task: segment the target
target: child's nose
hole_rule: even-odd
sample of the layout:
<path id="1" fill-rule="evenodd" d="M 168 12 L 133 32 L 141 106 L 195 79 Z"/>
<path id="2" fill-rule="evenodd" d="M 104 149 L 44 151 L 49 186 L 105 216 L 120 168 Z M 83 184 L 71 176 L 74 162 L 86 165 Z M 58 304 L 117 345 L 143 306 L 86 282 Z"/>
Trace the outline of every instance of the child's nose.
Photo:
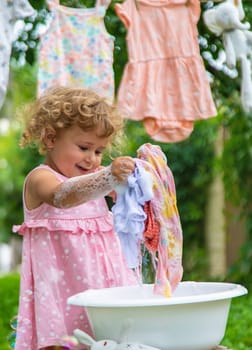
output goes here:
<path id="1" fill-rule="evenodd" d="M 90 152 L 89 151 L 87 155 L 86 153 L 86 157 L 85 157 L 87 161 L 91 162 L 94 161 L 95 157 L 95 153 L 91 151 Z"/>

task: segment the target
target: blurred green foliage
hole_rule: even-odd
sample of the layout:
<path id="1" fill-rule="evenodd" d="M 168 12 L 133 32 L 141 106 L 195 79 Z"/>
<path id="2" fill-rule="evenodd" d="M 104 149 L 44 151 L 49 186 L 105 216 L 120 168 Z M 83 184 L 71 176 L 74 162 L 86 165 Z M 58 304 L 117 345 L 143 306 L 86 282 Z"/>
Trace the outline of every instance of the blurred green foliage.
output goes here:
<path id="1" fill-rule="evenodd" d="M 251 311 L 252 305 L 252 295 L 247 295 L 240 298 L 233 299 L 231 303 L 231 307 L 226 330 L 225 336 L 222 342 L 223 345 L 230 349 L 239 350 L 248 350 L 252 349 L 252 327 L 250 326 L 252 322 L 252 315 Z"/>
<path id="2" fill-rule="evenodd" d="M 0 335 L 0 346 L 1 350 L 8 350 L 10 349 L 8 344 L 7 337 L 13 330 L 10 325 L 10 321 L 17 315 L 18 309 L 19 287 L 19 274 L 12 274 L 4 276 L 0 276 Z"/>
<path id="3" fill-rule="evenodd" d="M 0 145 L 0 185 L 1 191 L 0 220 L 0 242 L 9 242 L 11 235 L 11 229 L 13 224 L 21 223 L 23 219 L 22 198 L 22 190 L 24 178 L 28 171 L 41 162 L 41 156 L 39 156 L 36 150 L 31 148 L 23 149 L 19 148 L 20 130 L 21 122 L 15 116 L 15 111 L 22 107 L 26 103 L 35 97 L 36 93 L 36 74 L 33 66 L 27 65 L 20 67 L 13 66 L 12 69 L 10 85 L 6 102 L 1 112 L 2 116 L 11 122 L 8 131 L 0 133 L 1 140 Z"/>

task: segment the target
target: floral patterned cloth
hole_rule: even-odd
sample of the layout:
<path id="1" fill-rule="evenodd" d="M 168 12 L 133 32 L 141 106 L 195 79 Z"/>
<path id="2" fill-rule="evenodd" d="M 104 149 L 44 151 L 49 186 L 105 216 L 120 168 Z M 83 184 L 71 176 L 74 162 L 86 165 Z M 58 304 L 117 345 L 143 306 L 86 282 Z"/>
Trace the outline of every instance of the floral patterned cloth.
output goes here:
<path id="1" fill-rule="evenodd" d="M 107 0 L 97 0 L 95 8 L 71 8 L 60 5 L 58 0 L 48 0 L 47 2 L 51 12 L 51 21 L 47 31 L 41 36 L 39 54 L 38 87 L 38 96 L 50 86 L 59 85 L 81 86 L 92 89 L 99 94 L 113 100 L 114 98 L 114 74 L 112 65 L 113 61 L 114 37 L 107 33 L 104 23 L 104 18 L 108 2 Z"/>
<path id="2" fill-rule="evenodd" d="M 170 297 L 180 281 L 183 273 L 182 260 L 182 230 L 176 200 L 176 192 L 174 180 L 172 173 L 167 164 L 166 157 L 159 146 L 147 143 L 142 145 L 137 151 L 136 166 L 136 170 L 128 179 L 128 183 L 125 189 L 120 189 L 116 204 L 112 208 L 116 231 L 120 239 L 126 260 L 129 267 L 137 269 L 141 264 L 141 247 L 142 243 L 152 256 L 156 271 L 155 276 L 154 293 Z"/>
<path id="3" fill-rule="evenodd" d="M 142 145 L 137 151 L 138 163 L 141 159 L 141 165 L 152 175 L 153 185 L 152 189 L 154 196 L 150 203 L 155 219 L 160 228 L 158 245 L 156 251 L 151 251 L 154 257 L 157 261 L 157 267 L 154 288 L 154 293 L 164 295 L 167 297 L 171 296 L 173 292 L 182 278 L 183 271 L 182 262 L 182 229 L 176 201 L 176 191 L 174 179 L 171 171 L 167 164 L 165 155 L 159 146 L 146 143 Z"/>

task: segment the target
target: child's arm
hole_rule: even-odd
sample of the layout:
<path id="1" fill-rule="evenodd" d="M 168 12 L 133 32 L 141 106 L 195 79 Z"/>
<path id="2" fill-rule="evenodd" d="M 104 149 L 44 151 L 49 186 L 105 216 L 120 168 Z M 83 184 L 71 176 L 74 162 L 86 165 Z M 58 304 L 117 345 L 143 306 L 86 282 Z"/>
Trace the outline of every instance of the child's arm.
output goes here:
<path id="1" fill-rule="evenodd" d="M 105 168 L 94 173 L 89 174 L 76 177 L 69 179 L 63 183 L 61 185 L 55 193 L 54 198 L 53 204 L 58 207 L 69 207 L 101 197 L 103 197 L 111 192 L 117 185 L 122 183 L 126 183 L 128 176 L 134 171 L 135 165 L 134 160 L 130 157 L 119 157 L 114 160 L 111 165 Z"/>
<path id="2" fill-rule="evenodd" d="M 110 193 L 112 190 L 119 183 L 116 179 L 112 174 L 111 169 L 111 165 L 103 169 L 96 172 L 71 178 L 61 184 L 55 193 L 53 203 L 54 206 L 64 208 L 70 207 L 76 205 L 101 197 L 103 197 Z"/>
<path id="3" fill-rule="evenodd" d="M 35 172 L 33 179 L 27 182 L 26 193 L 26 201 L 27 201 L 33 204 L 28 206 L 29 209 L 37 206 L 44 202 L 59 208 L 66 208 L 78 205 L 85 202 L 101 197 L 103 197 L 111 192 L 117 185 L 126 183 L 128 176 L 134 171 L 135 163 L 131 157 L 119 157 L 112 161 L 111 165 L 100 170 L 89 174 L 73 177 L 68 179 L 62 183 L 49 171 L 47 169 L 39 172 Z M 28 200 L 32 198 L 32 202 Z"/>

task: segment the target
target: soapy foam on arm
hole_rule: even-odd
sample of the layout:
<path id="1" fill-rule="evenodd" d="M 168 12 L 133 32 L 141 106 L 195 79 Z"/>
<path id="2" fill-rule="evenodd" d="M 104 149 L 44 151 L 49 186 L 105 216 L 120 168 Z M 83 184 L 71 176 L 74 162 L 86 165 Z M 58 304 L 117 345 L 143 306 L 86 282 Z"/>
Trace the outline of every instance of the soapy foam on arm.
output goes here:
<path id="1" fill-rule="evenodd" d="M 83 175 L 70 178 L 63 182 L 59 188 L 54 195 L 53 204 L 57 207 L 63 208 L 67 208 L 73 206 L 92 200 L 105 196 L 111 192 L 118 184 L 118 182 L 111 172 L 111 166 L 109 166 L 91 174 Z"/>

